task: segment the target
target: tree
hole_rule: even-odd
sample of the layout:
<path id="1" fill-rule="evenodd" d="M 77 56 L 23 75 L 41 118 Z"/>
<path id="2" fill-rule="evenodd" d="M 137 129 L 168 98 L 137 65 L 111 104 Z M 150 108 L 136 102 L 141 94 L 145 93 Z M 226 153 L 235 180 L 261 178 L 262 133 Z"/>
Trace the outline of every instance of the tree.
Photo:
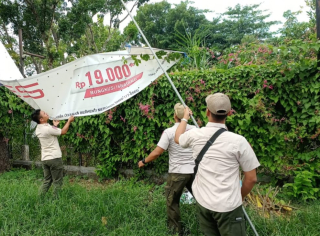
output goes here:
<path id="1" fill-rule="evenodd" d="M 172 36 L 171 40 L 172 40 L 170 47 L 172 49 L 179 49 L 177 41 L 176 33 L 193 35 L 198 34 L 201 38 L 205 39 L 211 32 L 208 30 L 210 22 L 206 18 L 204 14 L 210 11 L 205 9 L 204 10 L 198 9 L 189 5 L 194 2 L 188 1 L 182 2 L 179 4 L 175 4 L 175 7 L 169 10 L 167 18 L 167 32 L 172 32 Z"/>
<path id="2" fill-rule="evenodd" d="M 103 17 L 98 17 L 97 22 L 90 24 L 83 35 L 78 39 L 76 43 L 77 49 L 75 53 L 77 57 L 81 57 L 86 55 L 108 51 L 115 51 L 119 49 L 121 45 L 122 41 L 122 37 L 119 30 L 110 27 L 103 24 Z"/>
<path id="3" fill-rule="evenodd" d="M 311 25 L 307 22 L 299 22 L 297 18 L 298 15 L 302 13 L 302 11 L 292 12 L 290 10 L 286 10 L 288 11 L 284 12 L 283 16 L 286 20 L 283 27 L 279 31 L 280 34 L 281 32 L 281 37 L 285 38 L 287 40 L 296 39 L 300 39 L 304 40 L 308 38 L 308 34 L 306 34 L 310 31 L 309 26 Z"/>
<path id="4" fill-rule="evenodd" d="M 72 55 L 65 59 L 65 53 L 76 56 L 83 56 L 83 53 L 96 53 L 111 50 L 120 49 L 114 45 L 120 45 L 121 41 L 118 29 L 120 21 L 118 17 L 124 9 L 124 7 L 119 0 L 97 0 L 93 1 L 89 0 L 49 0 L 43 1 L 21 0 L 0 0 L 0 33 L 3 35 L 2 40 L 7 39 L 5 29 L 9 26 L 13 28 L 13 32 L 17 37 L 19 28 L 23 30 L 23 38 L 24 50 L 33 53 L 45 56 L 45 60 L 32 57 L 28 57 L 25 62 L 27 74 L 31 75 L 35 69 L 37 73 L 54 68 L 74 59 Z M 98 25 L 92 21 L 95 15 L 99 15 L 102 19 L 105 14 L 110 14 L 110 23 L 107 27 L 108 33 L 100 49 L 96 47 L 95 37 L 93 28 Z M 84 50 L 80 53 L 76 52 L 85 46 L 79 43 L 83 43 L 84 36 L 87 38 L 86 43 L 90 42 L 93 47 L 88 50 Z M 125 0 L 125 2 L 134 2 L 134 7 L 138 7 L 149 0 Z M 114 44 L 113 36 L 120 41 L 118 44 Z M 6 45 L 10 48 L 10 42 Z M 95 32 L 99 38 L 99 33 Z"/>
<path id="5" fill-rule="evenodd" d="M 12 1 L 8 0 L 3 0 L 0 6 L 0 15 L 6 25 L 11 24 L 13 28 L 15 34 L 18 35 L 18 30 L 21 29 L 23 30 L 23 36 L 24 50 L 27 51 L 38 54 L 47 56 L 47 65 L 49 69 L 53 67 L 53 63 L 56 56 L 57 56 L 55 51 L 51 50 L 51 41 L 50 34 L 53 28 L 54 22 L 57 16 L 56 13 L 56 9 L 64 2 L 61 0 L 50 0 L 42 2 L 26 0 L 25 1 L 21 0 Z M 38 66 L 36 63 L 36 67 Z"/>
<path id="6" fill-rule="evenodd" d="M 308 9 L 307 13 L 309 17 L 309 22 L 314 28 L 316 25 L 316 0 L 305 0 L 306 5 L 309 7 L 309 11 Z"/>
<path id="7" fill-rule="evenodd" d="M 223 37 L 226 41 L 225 47 L 228 47 L 232 45 L 236 45 L 241 43 L 242 38 L 246 35 L 252 35 L 261 40 L 272 36 L 273 33 L 269 32 L 270 26 L 280 23 L 277 21 L 265 21 L 271 14 L 265 14 L 266 10 L 259 10 L 260 4 L 242 6 L 238 4 L 233 8 L 228 6 L 228 10 L 222 14 L 222 21 L 219 25 L 219 32 Z"/>
<path id="8" fill-rule="evenodd" d="M 139 32 L 133 21 L 131 21 L 124 29 L 123 35 L 124 39 L 124 42 L 137 46 L 139 46 L 141 45 L 140 41 Z"/>
<path id="9" fill-rule="evenodd" d="M 208 10 L 200 10 L 189 5 L 193 2 L 185 1 L 173 6 L 165 0 L 161 2 L 152 4 L 146 4 L 138 9 L 135 19 L 144 33 L 150 44 L 154 47 L 166 49 L 177 49 L 178 47 L 176 32 L 183 34 L 190 33 L 193 35 L 199 28 L 209 26 L 209 21 L 205 17 L 204 13 L 208 12 Z M 146 43 L 142 39 L 141 40 L 142 43 Z"/>
<path id="10" fill-rule="evenodd" d="M 10 165 L 8 152 L 7 148 L 6 141 L 1 133 L 0 134 L 0 173 L 5 172 L 3 171 L 8 171 L 10 169 Z"/>
<path id="11" fill-rule="evenodd" d="M 167 25 L 166 18 L 169 11 L 171 7 L 171 4 L 165 1 L 160 2 L 152 4 L 146 4 L 140 8 L 137 12 L 135 19 L 144 33 L 152 47 L 161 48 L 168 48 L 170 42 L 168 36 L 171 34 L 166 31 Z M 141 39 L 142 44 L 145 41 Z"/>

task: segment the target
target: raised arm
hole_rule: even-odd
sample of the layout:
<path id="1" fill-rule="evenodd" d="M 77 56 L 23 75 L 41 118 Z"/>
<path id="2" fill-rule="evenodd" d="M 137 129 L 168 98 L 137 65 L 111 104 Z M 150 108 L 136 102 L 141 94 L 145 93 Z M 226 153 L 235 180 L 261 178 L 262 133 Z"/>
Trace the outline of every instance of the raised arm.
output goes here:
<path id="1" fill-rule="evenodd" d="M 74 121 L 74 117 L 72 115 L 68 120 L 66 124 L 64 126 L 61 131 L 61 135 L 65 135 L 67 132 L 71 123 Z"/>
<path id="2" fill-rule="evenodd" d="M 192 111 L 186 106 L 184 112 L 184 116 L 182 120 L 181 118 L 181 122 L 178 127 L 175 134 L 175 138 L 174 139 L 175 143 L 179 144 L 179 139 L 180 135 L 182 135 L 186 130 L 187 125 L 187 121 L 190 119 L 190 115 L 192 115 Z"/>

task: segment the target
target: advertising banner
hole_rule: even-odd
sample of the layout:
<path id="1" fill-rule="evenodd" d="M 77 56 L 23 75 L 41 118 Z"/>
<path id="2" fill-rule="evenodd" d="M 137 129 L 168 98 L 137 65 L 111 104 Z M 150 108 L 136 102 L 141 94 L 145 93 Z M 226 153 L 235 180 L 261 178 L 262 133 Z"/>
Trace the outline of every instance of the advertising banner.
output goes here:
<path id="1" fill-rule="evenodd" d="M 98 114 L 110 109 L 134 96 L 145 88 L 160 76 L 163 72 L 148 48 L 131 48 L 128 50 L 104 53 L 86 56 L 64 65 L 46 72 L 26 78 L 23 77 L 4 47 L 0 43 L 0 83 L 26 102 L 35 109 L 40 109 L 44 111 L 53 119 L 61 120 L 66 119 L 70 116 L 82 116 Z M 147 61 L 141 60 L 140 64 L 136 66 L 131 56 L 145 55 L 149 54 L 151 58 Z M 161 60 L 163 67 L 167 70 L 175 64 L 175 61 L 171 61 Z M 160 49 L 155 49 L 156 53 Z"/>

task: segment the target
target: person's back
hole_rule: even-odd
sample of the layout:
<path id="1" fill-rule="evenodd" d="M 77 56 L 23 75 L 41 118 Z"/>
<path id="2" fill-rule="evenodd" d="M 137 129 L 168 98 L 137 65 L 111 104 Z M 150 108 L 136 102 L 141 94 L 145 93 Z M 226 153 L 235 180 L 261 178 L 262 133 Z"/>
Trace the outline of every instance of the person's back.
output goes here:
<path id="1" fill-rule="evenodd" d="M 244 137 L 231 132 L 226 131 L 225 120 L 231 109 L 231 104 L 229 99 L 226 95 L 219 93 L 206 97 L 207 109 L 206 113 L 209 120 L 206 126 L 200 129 L 195 129 L 185 132 L 186 122 L 180 124 L 176 130 L 175 141 L 185 148 L 192 148 L 193 154 L 193 158 L 196 159 L 206 144 L 210 145 L 200 162 L 192 187 L 194 197 L 197 201 L 198 214 L 201 231 L 206 235 L 225 235 L 232 236 L 245 235 L 245 219 L 242 207 L 242 200 L 252 189 L 256 181 L 256 168 L 260 165 L 253 150 L 250 145 Z M 240 187 L 239 170 L 239 166 L 243 171 L 245 176 L 242 187 Z M 186 107 L 184 115 L 185 120 L 189 120 L 189 113 L 192 114 L 190 109 Z M 210 141 L 216 134 L 219 134 L 214 141 Z"/>
<path id="2" fill-rule="evenodd" d="M 247 141 L 243 136 L 228 131 L 221 134 L 205 153 L 202 160 L 199 165 L 198 171 L 193 186 L 193 193 L 198 202 L 203 206 L 213 211 L 224 212 L 231 211 L 242 204 L 241 191 L 239 175 L 239 171 L 240 165 L 244 171 L 247 171 L 256 168 L 259 162 L 251 162 L 250 160 L 256 156 Z M 213 123 L 209 122 L 206 127 L 189 131 L 188 135 L 189 139 L 188 143 L 192 143 L 191 147 L 193 151 L 193 157 L 195 160 L 198 155 L 211 136 L 221 128 L 227 128 L 224 124 Z M 182 139 L 180 144 L 182 147 L 186 147 Z"/>
<path id="3" fill-rule="evenodd" d="M 157 145 L 158 146 L 168 151 L 169 155 L 169 168 L 168 173 L 193 173 L 193 170 L 195 165 L 194 160 L 192 157 L 192 150 L 189 148 L 183 148 L 179 145 L 175 143 L 174 138 L 176 130 L 179 124 L 180 123 L 176 123 L 171 127 L 165 130 L 162 135 L 160 140 Z M 193 129 L 196 126 L 188 125 L 186 131 Z"/>
<path id="4" fill-rule="evenodd" d="M 182 234 L 184 230 L 181 221 L 179 204 L 180 202 L 180 198 L 185 187 L 192 193 L 192 189 L 191 186 L 193 178 L 194 166 L 195 166 L 194 161 L 192 157 L 192 149 L 185 149 L 176 144 L 174 140 L 175 133 L 177 128 L 181 121 L 181 117 L 183 119 L 184 107 L 179 103 L 174 106 L 174 118 L 176 123 L 171 127 L 166 129 L 162 134 L 156 148 L 150 153 L 148 157 L 139 162 L 138 164 L 141 169 L 145 164 L 154 160 L 160 156 L 167 149 L 169 153 L 169 169 L 168 173 L 167 184 L 165 187 L 165 194 L 167 207 L 168 227 L 176 233 Z M 196 126 L 188 125 L 186 130 L 192 130 Z"/>

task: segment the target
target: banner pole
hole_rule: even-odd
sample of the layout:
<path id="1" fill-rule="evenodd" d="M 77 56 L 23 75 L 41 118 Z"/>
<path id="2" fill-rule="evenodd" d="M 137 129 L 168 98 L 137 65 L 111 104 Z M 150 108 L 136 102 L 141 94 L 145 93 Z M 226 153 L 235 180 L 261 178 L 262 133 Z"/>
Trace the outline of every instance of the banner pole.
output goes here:
<path id="1" fill-rule="evenodd" d="M 165 75 L 170 83 L 172 87 L 179 99 L 181 103 L 185 108 L 186 106 L 186 105 L 183 100 L 180 94 L 173 83 L 171 79 L 164 68 L 163 68 L 159 59 L 155 53 L 153 49 L 150 45 L 144 34 L 135 20 L 132 15 L 130 11 L 127 7 L 123 1 L 124 0 L 121 0 L 122 3 L 132 20 L 138 29 L 143 38 L 147 44 L 151 51 Z M 199 127 L 197 123 L 192 115 L 190 115 L 191 118 L 194 124 L 198 129 Z"/>
<path id="2" fill-rule="evenodd" d="M 133 17 L 130 11 L 122 0 L 121 1 L 122 3 L 129 15 L 132 20 L 138 29 L 140 33 L 150 49 L 152 53 L 156 59 L 158 63 L 171 85 L 176 94 L 184 107 L 186 107 L 186 105 L 183 100 L 168 74 L 167 73 L 165 69 L 163 68 L 159 59 L 152 48 L 139 26 Z M 258 234 L 256 230 L 244 208 L 243 206 L 242 208 L 246 218 L 248 221 L 256 236 L 258 236 Z M 197 128 L 200 128 L 192 115 L 190 116 L 194 124 Z"/>

